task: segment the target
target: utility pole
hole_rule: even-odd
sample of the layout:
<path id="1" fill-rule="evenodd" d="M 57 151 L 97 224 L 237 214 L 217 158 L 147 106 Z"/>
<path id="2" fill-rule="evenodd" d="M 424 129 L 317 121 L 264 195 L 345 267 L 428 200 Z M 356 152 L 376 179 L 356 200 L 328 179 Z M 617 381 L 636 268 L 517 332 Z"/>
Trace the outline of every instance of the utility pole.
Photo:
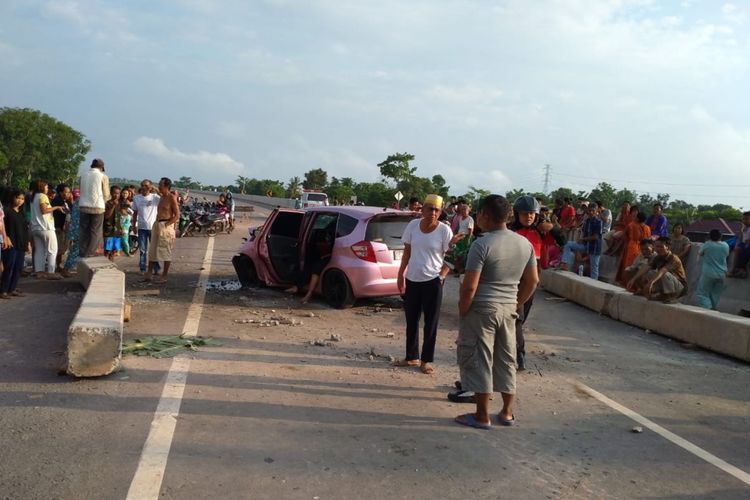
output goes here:
<path id="1" fill-rule="evenodd" d="M 545 195 L 549 193 L 549 182 L 550 166 L 549 164 L 545 164 L 544 188 L 543 188 Z"/>

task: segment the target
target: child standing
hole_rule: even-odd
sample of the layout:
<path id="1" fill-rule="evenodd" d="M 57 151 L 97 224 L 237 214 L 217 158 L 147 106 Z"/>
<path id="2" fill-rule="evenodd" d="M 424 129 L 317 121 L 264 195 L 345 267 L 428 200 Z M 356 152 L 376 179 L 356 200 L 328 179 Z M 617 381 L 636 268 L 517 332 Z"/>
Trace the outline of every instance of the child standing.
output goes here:
<path id="1" fill-rule="evenodd" d="M 106 203 L 104 217 L 103 231 L 105 242 L 104 248 L 106 257 L 112 261 L 119 253 L 122 247 L 121 242 L 122 230 L 121 223 L 120 196 L 121 190 L 117 185 L 110 188 L 110 198 Z"/>
<path id="2" fill-rule="evenodd" d="M 120 208 L 120 222 L 122 230 L 121 241 L 121 247 L 124 252 L 125 256 L 130 256 L 130 244 L 129 246 L 130 229 L 132 221 L 132 211 L 128 204 L 123 204 Z"/>

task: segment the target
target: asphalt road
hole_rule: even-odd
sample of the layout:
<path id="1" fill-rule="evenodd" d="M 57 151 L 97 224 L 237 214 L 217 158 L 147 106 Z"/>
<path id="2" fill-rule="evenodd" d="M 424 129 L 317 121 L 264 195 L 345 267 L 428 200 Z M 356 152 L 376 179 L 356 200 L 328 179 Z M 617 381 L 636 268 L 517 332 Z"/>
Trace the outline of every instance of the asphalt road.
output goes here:
<path id="1" fill-rule="evenodd" d="M 274 289 L 232 290 L 233 271 L 229 262 L 245 230 L 234 233 L 213 238 L 210 275 L 197 333 L 222 340 L 223 346 L 202 349 L 177 362 L 189 364 L 183 395 L 166 398 L 166 403 L 180 402 L 168 451 L 144 454 L 164 466 L 162 478 L 137 479 L 137 473 L 173 359 L 125 357 L 123 371 L 101 379 L 77 380 L 57 375 L 67 326 L 82 295 L 74 282 L 22 282 L 28 297 L 0 303 L 0 498 L 121 499 L 145 491 L 155 480 L 157 495 L 142 498 L 466 498 L 750 498 L 750 486 L 740 479 L 750 471 L 750 366 L 616 322 L 538 291 L 529 323 L 529 370 L 520 375 L 516 426 L 483 431 L 457 426 L 451 418 L 472 408 L 448 402 L 444 397 L 455 379 L 456 279 L 447 282 L 434 376 L 390 367 L 385 356 L 402 356 L 403 322 L 398 300 L 361 302 L 351 310 L 335 311 L 316 301 L 305 307 Z M 117 263 L 127 274 L 128 298 L 133 304 L 133 320 L 126 326 L 126 340 L 145 335 L 181 334 L 188 325 L 209 237 L 179 239 L 170 284 L 156 289 L 138 284 L 136 258 L 122 258 Z M 304 322 L 301 326 L 256 327 L 241 321 L 282 316 Z M 590 388 L 660 427 L 647 427 L 591 395 Z M 696 447 L 689 452 L 654 430 L 663 428 Z M 699 456 L 703 453 L 738 468 L 734 475 Z M 309 342 L 338 335 L 342 340 L 317 346 Z"/>

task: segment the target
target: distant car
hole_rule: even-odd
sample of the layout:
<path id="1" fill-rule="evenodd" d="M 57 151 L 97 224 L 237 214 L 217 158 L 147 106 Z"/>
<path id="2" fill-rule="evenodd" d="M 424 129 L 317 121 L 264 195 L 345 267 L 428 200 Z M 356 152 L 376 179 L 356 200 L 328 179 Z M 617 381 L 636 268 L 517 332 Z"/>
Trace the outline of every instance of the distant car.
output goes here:
<path id="1" fill-rule="evenodd" d="M 322 192 L 316 191 L 304 191 L 300 198 L 301 208 L 307 208 L 317 206 L 328 206 L 329 204 L 328 198 L 327 194 Z"/>
<path id="2" fill-rule="evenodd" d="M 357 298 L 399 295 L 397 276 L 404 247 L 401 238 L 406 225 L 419 214 L 367 206 L 321 206 L 303 210 L 276 208 L 261 227 L 250 229 L 250 236 L 232 261 L 242 286 L 264 285 L 276 287 L 286 287 L 296 284 L 306 264 L 306 255 L 321 235 L 333 242 L 331 260 L 323 270 L 317 290 L 333 308 L 344 308 L 352 306 Z"/>

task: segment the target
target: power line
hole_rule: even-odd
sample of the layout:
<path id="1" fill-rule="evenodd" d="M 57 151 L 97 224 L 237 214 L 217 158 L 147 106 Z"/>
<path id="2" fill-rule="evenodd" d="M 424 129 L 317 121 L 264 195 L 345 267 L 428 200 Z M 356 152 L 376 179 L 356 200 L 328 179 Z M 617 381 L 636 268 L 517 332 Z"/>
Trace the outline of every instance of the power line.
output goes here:
<path id="1" fill-rule="evenodd" d="M 665 185 L 687 187 L 727 187 L 748 188 L 750 185 L 728 184 L 720 185 L 722 184 L 693 184 L 669 182 L 653 181 L 650 180 L 646 181 L 640 181 L 643 183 Z M 585 176 L 563 172 L 555 170 L 553 172 L 564 176 L 587 179 L 591 179 L 591 176 Z M 633 179 L 615 179 L 599 178 L 599 181 L 634 183 Z"/>
<path id="2" fill-rule="evenodd" d="M 718 198 L 729 196 L 733 197 L 737 197 L 740 195 L 733 195 L 725 193 L 719 194 L 697 194 L 675 193 L 665 193 L 657 191 L 634 190 L 638 192 L 635 194 L 646 194 L 653 195 L 666 194 L 672 197 L 695 197 Z M 573 181 L 568 183 L 575 186 L 587 188 L 588 190 L 592 190 L 596 188 L 596 184 L 581 183 Z"/>

